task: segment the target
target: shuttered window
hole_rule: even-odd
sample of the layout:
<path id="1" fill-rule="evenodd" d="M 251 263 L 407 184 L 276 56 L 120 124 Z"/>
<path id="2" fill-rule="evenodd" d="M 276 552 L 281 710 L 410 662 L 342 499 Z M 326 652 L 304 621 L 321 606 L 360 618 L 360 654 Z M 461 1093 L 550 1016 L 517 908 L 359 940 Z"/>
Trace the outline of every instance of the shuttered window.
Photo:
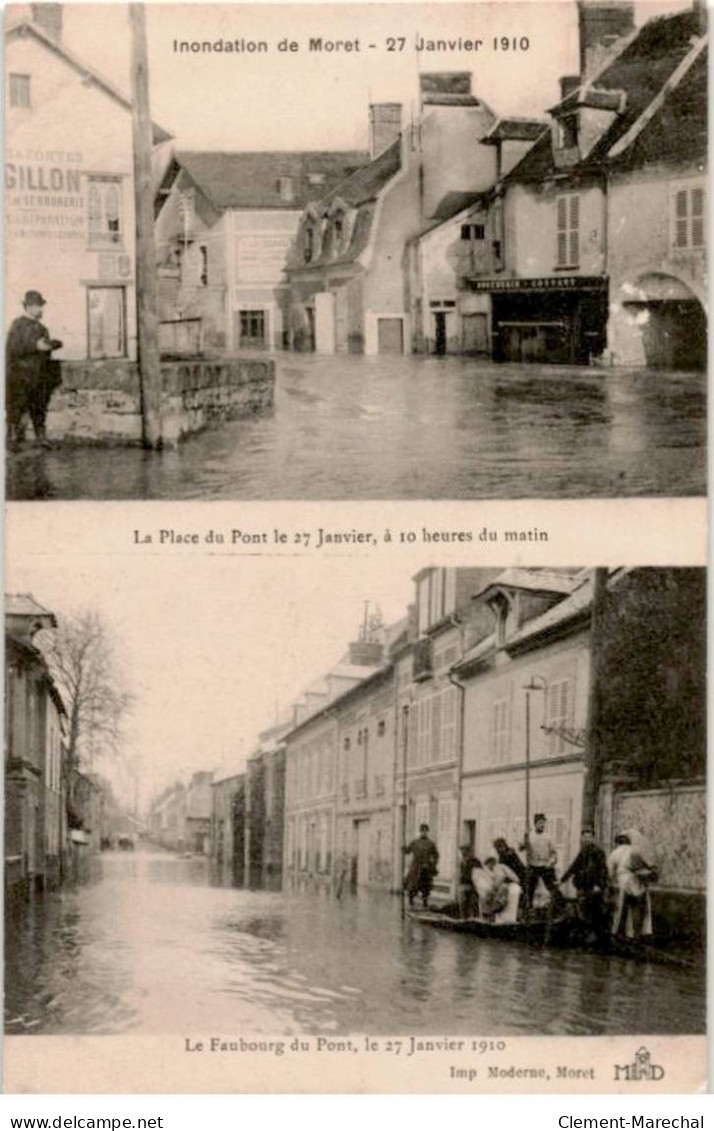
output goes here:
<path id="1" fill-rule="evenodd" d="M 499 765 L 505 763 L 509 756 L 509 738 L 510 702 L 507 697 L 494 701 L 492 708 L 491 755 L 491 763 Z"/>
<path id="2" fill-rule="evenodd" d="M 570 267 L 579 265 L 579 235 L 580 213 L 580 197 L 576 194 L 558 195 L 557 202 L 557 267 Z"/>
<path id="3" fill-rule="evenodd" d="M 552 732 L 547 733 L 547 756 L 556 756 L 567 752 L 570 748 L 563 734 L 559 732 L 560 728 L 568 727 L 570 712 L 570 681 L 566 679 L 549 684 L 546 696 L 546 717 L 545 724 L 547 728 L 555 728 Z"/>
<path id="4" fill-rule="evenodd" d="M 705 192 L 703 187 L 697 186 L 677 189 L 673 196 L 673 210 L 672 241 L 674 249 L 692 249 L 703 248 L 705 244 Z"/>

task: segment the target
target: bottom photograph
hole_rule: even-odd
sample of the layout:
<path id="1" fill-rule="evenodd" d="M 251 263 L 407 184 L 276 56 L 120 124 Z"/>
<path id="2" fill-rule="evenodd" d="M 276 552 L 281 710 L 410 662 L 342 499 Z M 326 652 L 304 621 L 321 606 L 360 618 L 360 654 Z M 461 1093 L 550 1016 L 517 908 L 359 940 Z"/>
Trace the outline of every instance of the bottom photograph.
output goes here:
<path id="1" fill-rule="evenodd" d="M 511 1036 L 699 1035 L 705 1031 L 705 571 L 697 568 L 486 568 L 428 564 L 416 572 L 366 560 L 223 560 L 121 559 L 42 555 L 9 562 L 6 604 L 5 1031 L 16 1036 L 223 1033 L 256 1048 L 297 1033 L 323 1037 L 328 1044 L 350 1034 L 407 1034 L 404 1056 L 428 1034 Z M 632 1079 L 647 1079 L 649 1052 L 632 1042 Z"/>

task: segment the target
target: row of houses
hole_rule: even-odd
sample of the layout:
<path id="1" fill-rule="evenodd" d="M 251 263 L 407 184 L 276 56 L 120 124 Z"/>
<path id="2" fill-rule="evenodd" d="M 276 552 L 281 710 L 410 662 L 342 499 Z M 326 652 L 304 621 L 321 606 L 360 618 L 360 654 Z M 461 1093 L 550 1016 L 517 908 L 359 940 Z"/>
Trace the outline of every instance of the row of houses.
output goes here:
<path id="1" fill-rule="evenodd" d="M 623 0 L 579 0 L 580 72 L 561 79 L 561 99 L 539 117 L 503 117 L 483 99 L 468 71 L 421 73 L 416 111 L 407 119 L 399 102 L 369 106 L 369 147 L 364 151 L 224 152 L 184 151 L 163 126 L 153 123 L 155 220 L 161 347 L 166 355 L 288 348 L 325 353 L 455 353 L 503 360 L 692 367 L 704 364 L 706 335 L 706 129 L 707 39 L 703 4 L 633 27 L 633 4 Z M 62 361 L 136 361 L 136 290 L 135 195 L 130 100 L 65 44 L 61 4 L 13 5 L 6 29 L 6 160 L 7 288 L 10 301 L 37 287 L 46 295 L 53 335 L 63 340 Z"/>
<path id="2" fill-rule="evenodd" d="M 158 795 L 151 804 L 147 824 L 147 834 L 153 842 L 168 849 L 195 854 L 208 854 L 211 828 L 212 808 L 212 772 L 199 771 L 193 774 L 187 785 L 178 781 L 169 786 Z"/>
<path id="3" fill-rule="evenodd" d="M 214 783 L 212 855 L 250 880 L 400 891 L 404 872 L 404 848 L 426 822 L 440 852 L 434 897 L 446 901 L 454 896 L 459 845 L 468 844 L 481 859 L 490 854 L 496 836 L 520 845 L 529 813 L 545 813 L 562 870 L 576 856 L 583 824 L 594 825 L 600 844 L 610 850 L 616 830 L 636 826 L 656 845 L 660 875 L 656 896 L 661 925 L 675 930 L 703 922 L 705 881 L 704 576 L 700 570 L 632 569 L 613 570 L 433 568 L 424 569 L 414 578 L 414 601 L 403 621 L 364 632 L 341 663 L 313 687 L 262 740 L 246 771 Z"/>
<path id="4" fill-rule="evenodd" d="M 83 772 L 69 756 L 67 742 L 67 709 L 43 654 L 35 641 L 37 634 L 57 627 L 55 615 L 38 603 L 30 593 L 5 596 L 5 894 L 11 901 L 70 882 L 86 879 L 90 875 L 93 856 L 125 830 L 119 808 L 108 783 L 96 774 Z"/>
<path id="5" fill-rule="evenodd" d="M 163 320 L 173 323 L 173 339 L 213 348 L 290 348 L 328 354 L 463 354 L 503 361 L 693 368 L 704 366 L 706 350 L 706 107 L 708 42 L 703 4 L 634 27 L 634 5 L 620 0 L 579 0 L 580 72 L 560 79 L 561 99 L 538 118 L 501 117 L 473 88 L 471 72 L 421 73 L 417 114 L 408 123 L 398 102 L 370 105 L 370 153 L 174 153 L 156 195 Z"/>

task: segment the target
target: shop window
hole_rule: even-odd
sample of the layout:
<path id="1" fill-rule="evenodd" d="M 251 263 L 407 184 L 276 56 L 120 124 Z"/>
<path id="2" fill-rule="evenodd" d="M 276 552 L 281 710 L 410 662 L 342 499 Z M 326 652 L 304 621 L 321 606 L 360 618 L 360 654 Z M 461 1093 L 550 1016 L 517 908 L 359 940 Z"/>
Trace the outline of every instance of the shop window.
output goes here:
<path id="1" fill-rule="evenodd" d="M 578 194 L 558 195 L 556 206 L 557 212 L 557 267 L 575 267 L 579 265 L 579 240 L 580 198 Z"/>
<path id="2" fill-rule="evenodd" d="M 89 176 L 88 180 L 87 199 L 89 248 L 104 248 L 120 246 L 122 242 L 122 213 L 121 180 L 118 178 Z"/>
<path id="3" fill-rule="evenodd" d="M 703 186 L 678 187 L 673 194 L 672 247 L 677 250 L 702 249 L 705 245 L 705 192 Z"/>
<path id="4" fill-rule="evenodd" d="M 30 75 L 14 73 L 9 75 L 9 102 L 11 108 L 30 108 L 31 104 L 30 91 Z"/>
<path id="5" fill-rule="evenodd" d="M 126 328 L 126 292 L 124 287 L 90 287 L 87 289 L 88 315 L 89 358 L 110 358 L 125 357 L 127 353 Z"/>

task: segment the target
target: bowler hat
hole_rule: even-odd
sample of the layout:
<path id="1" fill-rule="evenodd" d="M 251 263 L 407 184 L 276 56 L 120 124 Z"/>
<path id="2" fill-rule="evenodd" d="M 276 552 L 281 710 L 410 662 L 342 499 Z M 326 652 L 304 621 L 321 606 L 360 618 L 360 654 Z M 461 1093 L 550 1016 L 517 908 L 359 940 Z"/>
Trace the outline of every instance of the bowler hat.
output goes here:
<path id="1" fill-rule="evenodd" d="M 23 302 L 23 306 L 36 305 L 45 305 L 46 301 L 39 291 L 33 290 L 28 290 L 25 294 Z"/>
<path id="2" fill-rule="evenodd" d="M 420 832 L 427 831 L 428 833 L 429 829 L 429 825 L 425 823 L 424 823 L 420 825 Z"/>
<path id="3" fill-rule="evenodd" d="M 546 822 L 546 815 L 542 813 L 536 813 L 533 819 L 535 824 L 536 823 L 541 821 Z"/>

